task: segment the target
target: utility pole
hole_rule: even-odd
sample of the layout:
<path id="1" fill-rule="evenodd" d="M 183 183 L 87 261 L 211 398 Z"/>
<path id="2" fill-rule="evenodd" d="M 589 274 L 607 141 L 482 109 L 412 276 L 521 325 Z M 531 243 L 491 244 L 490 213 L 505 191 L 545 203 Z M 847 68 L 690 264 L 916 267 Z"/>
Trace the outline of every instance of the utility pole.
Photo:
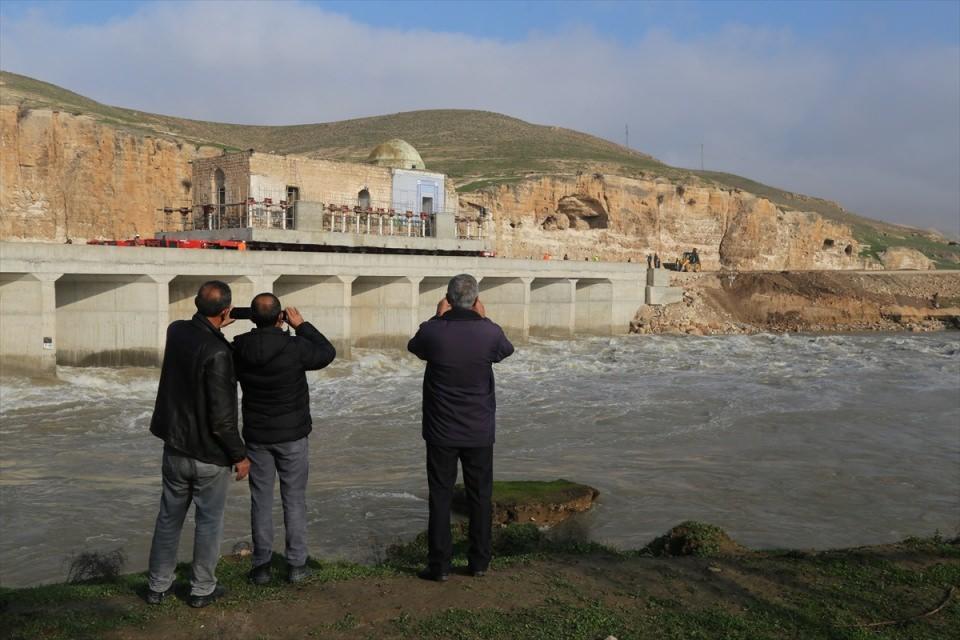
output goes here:
<path id="1" fill-rule="evenodd" d="M 625 124 L 625 144 L 626 148 L 630 149 L 629 140 L 629 129 L 628 124 Z"/>
<path id="2" fill-rule="evenodd" d="M 705 144 L 701 143 L 700 156 L 701 171 L 704 171 L 704 145 Z"/>

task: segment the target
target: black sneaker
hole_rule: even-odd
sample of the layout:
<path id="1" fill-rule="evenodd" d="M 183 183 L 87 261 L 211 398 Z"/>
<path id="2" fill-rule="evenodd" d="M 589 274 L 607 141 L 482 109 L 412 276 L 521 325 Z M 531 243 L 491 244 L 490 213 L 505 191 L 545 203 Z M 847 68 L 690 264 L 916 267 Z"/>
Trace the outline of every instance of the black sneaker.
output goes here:
<path id="1" fill-rule="evenodd" d="M 215 588 L 214 591 L 207 595 L 199 596 L 191 595 L 189 601 L 189 605 L 194 608 L 201 608 L 205 607 L 219 599 L 226 593 L 226 589 L 222 586 L 218 584 Z"/>
<path id="2" fill-rule="evenodd" d="M 305 564 L 299 566 L 289 565 L 287 567 L 287 581 L 294 584 L 304 581 L 313 575 L 313 571 Z"/>
<path id="3" fill-rule="evenodd" d="M 479 578 L 483 578 L 486 574 L 486 570 L 482 569 L 468 569 L 468 571 L 472 577 Z"/>
<path id="4" fill-rule="evenodd" d="M 268 584 L 272 579 L 270 562 L 253 567 L 248 574 L 248 578 L 249 582 L 255 585 L 262 586 Z"/>
<path id="5" fill-rule="evenodd" d="M 149 605 L 158 605 L 162 604 L 167 595 L 171 594 L 173 590 L 172 584 L 166 591 L 160 592 L 152 590 L 148 587 L 144 597 L 145 602 Z"/>
<path id="6" fill-rule="evenodd" d="M 439 582 L 445 582 L 449 580 L 449 573 L 438 572 L 434 571 L 429 568 L 426 568 L 418 572 L 417 576 L 421 579 Z"/>

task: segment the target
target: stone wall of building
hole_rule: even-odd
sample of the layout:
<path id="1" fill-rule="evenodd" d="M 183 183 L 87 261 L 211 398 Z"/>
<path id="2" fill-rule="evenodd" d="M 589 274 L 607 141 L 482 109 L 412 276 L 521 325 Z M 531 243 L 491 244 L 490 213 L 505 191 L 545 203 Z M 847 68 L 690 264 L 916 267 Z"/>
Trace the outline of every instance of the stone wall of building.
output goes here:
<path id="1" fill-rule="evenodd" d="M 358 193 L 367 188 L 373 206 L 387 207 L 391 199 L 392 179 L 391 169 L 377 166 L 259 153 L 253 153 L 250 158 L 251 196 L 261 200 L 261 193 L 282 193 L 285 199 L 287 186 L 299 187 L 300 200 L 355 206 L 358 202 Z"/>
<path id="2" fill-rule="evenodd" d="M 195 160 L 192 164 L 192 177 L 194 200 L 194 205 L 217 204 L 217 171 L 221 171 L 223 175 L 223 183 L 225 190 L 225 204 L 232 204 L 245 203 L 249 196 L 251 151 L 235 153 L 227 153 L 214 157 Z"/>

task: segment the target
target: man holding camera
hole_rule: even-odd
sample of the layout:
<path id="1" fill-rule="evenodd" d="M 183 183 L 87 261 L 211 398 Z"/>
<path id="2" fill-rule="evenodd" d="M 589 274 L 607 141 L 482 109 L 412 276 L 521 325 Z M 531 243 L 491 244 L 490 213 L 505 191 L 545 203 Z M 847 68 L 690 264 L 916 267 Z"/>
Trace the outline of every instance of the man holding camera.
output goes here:
<path id="1" fill-rule="evenodd" d="M 248 577 L 253 584 L 262 585 L 270 583 L 273 546 L 272 508 L 275 477 L 279 475 L 286 539 L 287 580 L 296 583 L 308 577 L 306 533 L 306 489 L 309 465 L 308 436 L 312 429 L 306 371 L 322 369 L 334 360 L 336 351 L 332 344 L 293 307 L 282 310 L 279 299 L 271 293 L 260 293 L 251 302 L 251 318 L 257 328 L 234 339 L 236 370 L 242 390 L 243 434 L 250 462 L 251 521 L 253 544 L 253 567 Z M 293 328 L 297 335 L 291 336 L 283 328 L 284 322 Z"/>
<path id="2" fill-rule="evenodd" d="M 150 431 L 164 441 L 162 469 L 163 486 L 160 510 L 156 522 L 149 561 L 147 604 L 160 604 L 172 588 L 179 541 L 184 519 L 191 503 L 195 504 L 195 531 L 189 605 L 203 608 L 223 595 L 224 590 L 217 582 L 215 571 L 220 555 L 224 508 L 231 466 L 235 466 L 237 481 L 246 477 L 250 464 L 238 432 L 237 391 L 231 346 L 219 329 L 232 323 L 230 287 L 221 281 L 209 281 L 201 286 L 195 299 L 197 312 L 191 320 L 179 320 L 169 325 L 158 391 Z"/>
<path id="3" fill-rule="evenodd" d="M 450 509 L 459 460 L 462 467 L 469 517 L 468 571 L 475 577 L 484 576 L 491 558 L 493 452 L 496 405 L 492 365 L 513 354 L 514 348 L 499 326 L 486 318 L 476 279 L 465 273 L 449 280 L 446 297 L 439 302 L 436 316 L 421 325 L 417 333 L 408 343 L 408 350 L 427 363 L 423 384 L 422 433 L 427 449 L 427 470 L 429 494 L 428 564 L 418 577 L 443 582 L 449 578 L 452 547 L 450 524 Z"/>

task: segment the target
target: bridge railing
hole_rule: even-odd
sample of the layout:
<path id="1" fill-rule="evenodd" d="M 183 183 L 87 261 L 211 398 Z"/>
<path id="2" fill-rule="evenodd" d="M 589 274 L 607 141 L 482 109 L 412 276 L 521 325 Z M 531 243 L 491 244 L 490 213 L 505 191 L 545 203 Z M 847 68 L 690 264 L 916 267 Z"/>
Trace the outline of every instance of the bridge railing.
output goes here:
<path id="1" fill-rule="evenodd" d="M 460 215 L 458 211 L 450 209 L 427 213 L 373 203 L 368 206 L 340 204 L 333 202 L 310 202 L 320 208 L 320 229 L 326 232 L 365 235 L 421 237 L 436 237 L 438 215 L 453 217 L 457 239 L 482 239 L 488 236 L 489 219 L 482 216 Z M 298 226 L 299 205 L 309 203 L 305 201 L 290 203 L 282 201 L 276 203 L 267 198 L 260 202 L 252 198 L 246 202 L 174 208 L 168 207 L 162 208 L 163 220 L 158 226 L 164 231 L 218 230 L 243 228 L 293 230 Z"/>

